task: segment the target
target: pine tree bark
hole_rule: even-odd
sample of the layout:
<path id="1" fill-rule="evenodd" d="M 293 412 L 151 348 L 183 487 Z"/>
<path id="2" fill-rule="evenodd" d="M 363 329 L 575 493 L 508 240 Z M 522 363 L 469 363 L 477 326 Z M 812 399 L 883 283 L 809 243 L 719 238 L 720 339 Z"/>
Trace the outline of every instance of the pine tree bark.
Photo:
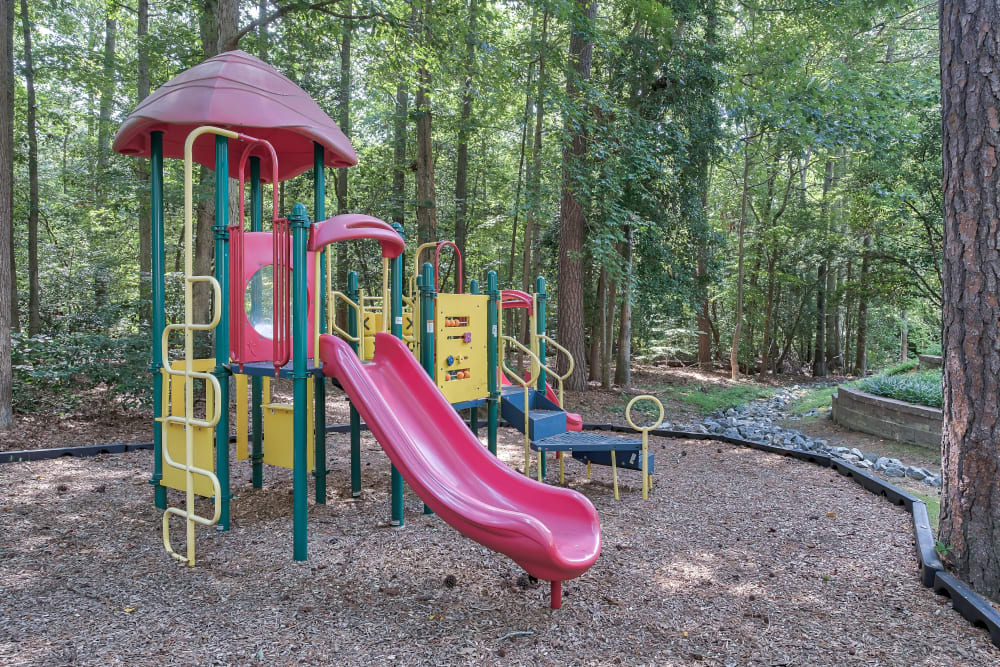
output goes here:
<path id="1" fill-rule="evenodd" d="M 867 375 L 867 357 L 866 353 L 868 320 L 868 294 L 867 289 L 870 260 L 870 251 L 873 244 L 872 236 L 866 236 L 864 240 L 864 249 L 859 279 L 860 289 L 858 296 L 857 336 L 855 356 L 854 374 L 860 376 Z"/>
<path id="2" fill-rule="evenodd" d="M 743 322 L 744 290 L 744 237 L 747 214 L 749 179 L 750 156 L 749 149 L 750 133 L 748 127 L 744 139 L 744 162 L 742 178 L 741 210 L 738 226 L 738 241 L 737 298 L 735 324 L 730 353 L 730 371 L 732 380 L 738 380 L 740 372 L 738 361 L 738 356 L 741 332 Z"/>
<path id="3" fill-rule="evenodd" d="M 589 380 L 595 382 L 600 381 L 602 351 L 607 341 L 603 338 L 606 324 L 608 295 L 607 290 L 608 277 L 606 268 L 602 267 L 599 272 L 597 291 L 597 301 L 592 311 L 591 336 L 589 356 Z"/>
<path id="4" fill-rule="evenodd" d="M 197 189 L 196 220 L 196 227 L 194 231 L 194 271 L 196 275 L 208 276 L 212 274 L 213 245 L 214 241 L 211 228 L 214 222 L 215 204 L 212 194 L 214 187 L 214 178 L 206 167 L 200 166 L 198 170 L 199 185 Z M 204 0 L 199 17 L 199 27 L 204 57 L 209 58 L 217 54 L 219 41 L 218 6 L 217 0 Z M 210 320 L 211 306 L 211 292 L 203 286 L 193 290 L 193 307 L 195 321 L 205 322 Z M 198 340 L 199 349 L 204 344 L 204 340 Z"/>
<path id="5" fill-rule="evenodd" d="M 418 229 L 418 245 L 437 240 L 437 220 L 432 135 L 432 118 L 430 90 L 431 82 L 431 75 L 426 61 L 421 59 L 419 67 L 419 86 L 415 97 L 417 148 L 416 180 L 417 198 L 416 214 Z M 429 29 L 428 24 L 432 4 L 431 0 L 425 0 L 422 19 L 421 41 L 426 45 L 429 40 Z"/>
<path id="6" fill-rule="evenodd" d="M 477 0 L 469 0 L 469 30 L 466 37 L 465 79 L 463 83 L 456 155 L 455 206 L 455 241 L 462 256 L 466 256 L 468 199 L 468 189 L 467 184 L 468 172 L 470 124 L 473 103 L 472 88 L 475 59 L 476 28 Z"/>
<path id="7" fill-rule="evenodd" d="M 107 173 L 110 155 L 111 117 L 115 84 L 114 80 L 117 20 L 109 15 L 105 21 L 105 36 L 99 106 L 97 156 L 97 209 L 103 209 L 106 203 Z M 92 230 L 88 237 L 90 259 L 94 272 L 94 296 L 96 309 L 100 311 L 106 303 L 109 280 L 109 269 L 103 256 L 104 236 L 102 232 Z"/>
<path id="8" fill-rule="evenodd" d="M 12 83 L 14 78 L 13 45 L 14 17 L 14 0 L 0 0 L 4 4 L 0 10 L 0 39 L 4 46 L 0 59 L 0 82 L 4 82 L 0 90 L 0 429 L 6 429 L 13 423 L 12 400 L 11 329 L 12 305 L 10 301 L 12 294 L 11 284 L 15 278 L 11 264 L 12 251 L 13 141 L 14 92 Z"/>
<path id="9" fill-rule="evenodd" d="M 144 325 L 151 320 L 152 279 L 151 272 L 151 204 L 149 195 L 150 175 L 148 160 L 143 157 L 134 161 L 139 187 L 137 197 L 139 203 L 139 288 L 140 304 L 138 312 L 139 322 Z M 149 95 L 151 86 L 150 73 L 150 54 L 147 40 L 149 13 L 149 0 L 137 0 L 137 101 L 141 101 Z"/>
<path id="10" fill-rule="evenodd" d="M 624 261 L 625 267 L 625 273 L 622 292 L 620 317 L 615 376 L 615 383 L 624 388 L 631 387 L 631 324 L 632 314 L 631 299 L 632 293 L 633 237 L 633 231 L 631 227 L 626 227 L 626 240 L 624 245 L 625 253 Z"/>
<path id="11" fill-rule="evenodd" d="M 561 345 L 565 346 L 576 361 L 573 372 L 566 381 L 566 388 L 573 390 L 585 390 L 587 386 L 585 332 L 583 254 L 586 230 L 586 220 L 582 204 L 577 197 L 578 183 L 574 174 L 586 151 L 586 130 L 566 116 L 566 130 L 571 139 L 563 152 L 562 185 L 558 265 L 558 334 Z M 569 47 L 569 57 L 574 69 L 567 78 L 567 97 L 572 106 L 580 105 L 582 95 L 578 84 L 584 84 L 590 79 L 593 45 L 586 37 L 595 20 L 597 8 L 596 0 L 577 0 L 582 26 L 573 29 Z M 560 355 L 559 372 L 564 374 L 569 366 L 564 356 Z"/>
<path id="12" fill-rule="evenodd" d="M 14 59 L 15 0 L 3 0 L 2 10 L 5 14 L 0 20 L 5 20 L 7 27 L 4 40 L 4 52 L 0 56 L 7 65 L 6 75 L 0 77 L 10 108 L 5 103 L 0 109 L 0 113 L 9 121 L 4 125 L 0 123 L 6 133 L 0 142 L 6 141 L 6 152 L 0 151 L 0 156 L 7 156 L 0 159 L 0 169 L 6 169 L 8 182 L 13 184 L 13 162 L 11 152 L 13 148 L 13 106 L 15 98 Z M 9 290 L 7 309 L 10 330 L 17 332 L 21 331 L 20 323 L 16 265 L 16 257 L 12 213 L 14 209 L 13 198 L 13 186 L 7 189 L 7 205 L 11 214 L 10 224 L 3 224 L 0 220 L 0 234 L 6 234 L 7 260 L 9 264 Z M 0 283 L 6 274 L 0 258 Z M 0 418 L 4 409 L 0 405 Z M 0 395 L 4 390 L 0 386 Z"/>
<path id="13" fill-rule="evenodd" d="M 346 19 L 342 29 L 340 56 L 339 115 L 338 122 L 341 130 L 349 139 L 351 135 L 351 121 L 350 104 L 352 92 L 352 73 L 351 69 L 353 25 L 352 20 Z M 339 289 L 346 289 L 349 265 L 348 254 L 349 244 L 339 243 L 336 247 L 336 271 L 335 282 Z M 337 170 L 336 186 L 337 214 L 344 214 L 349 211 L 348 194 L 349 173 L 347 168 L 341 168 Z M 345 304 L 338 301 L 338 308 L 335 315 L 338 326 L 345 330 L 347 329 L 348 312 Z M 345 12 L 349 15 L 351 11 L 351 2 L 349 1 L 345 5 Z M 326 252 L 335 252 L 332 248 Z"/>
<path id="14" fill-rule="evenodd" d="M 524 239 L 522 257 L 522 290 L 531 294 L 534 290 L 533 257 L 537 241 L 538 229 L 537 221 L 539 208 L 542 202 L 541 191 L 541 179 L 544 111 L 544 90 L 548 12 L 547 7 L 543 12 L 541 35 L 538 57 L 539 62 L 535 103 L 535 124 L 532 149 L 532 166 L 527 191 L 527 209 L 525 217 Z M 529 309 L 523 309 L 522 318 L 522 331 L 527 333 L 529 326 Z"/>
<path id="15" fill-rule="evenodd" d="M 393 122 L 393 160 L 394 164 L 393 175 L 393 221 L 403 225 L 404 220 L 406 197 L 406 185 L 405 180 L 407 168 L 406 154 L 407 134 L 408 89 L 402 81 L 397 84 L 395 110 Z"/>
<path id="16" fill-rule="evenodd" d="M 36 115 L 36 100 L 31 35 L 32 37 L 31 22 L 27 0 L 21 0 L 21 17 L 23 33 L 24 68 L 27 97 L 27 124 L 28 146 L 29 188 L 28 239 L 29 307 L 28 334 L 33 336 L 41 332 L 38 246 L 39 193 L 38 170 L 38 145 Z"/>
<path id="17" fill-rule="evenodd" d="M 940 7 L 941 78 L 942 82 L 944 229 L 943 293 L 944 413 L 942 462 L 943 496 L 938 539 L 950 548 L 945 556 L 946 565 L 981 594 L 994 599 L 1000 598 L 1000 486 L 996 483 L 1000 467 L 1000 385 L 1000 335 L 996 277 L 1000 272 L 1000 251 L 995 240 L 1000 223 L 1000 171 L 997 167 L 1000 94 L 995 83 L 1000 65 L 1000 5 L 969 0 L 942 0 Z"/>

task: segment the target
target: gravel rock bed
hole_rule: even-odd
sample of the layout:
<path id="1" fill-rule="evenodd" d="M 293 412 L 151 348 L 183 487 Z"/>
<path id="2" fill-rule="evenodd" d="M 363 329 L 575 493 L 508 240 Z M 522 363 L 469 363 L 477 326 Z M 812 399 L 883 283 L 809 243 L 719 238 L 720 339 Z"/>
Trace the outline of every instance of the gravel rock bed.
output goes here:
<path id="1" fill-rule="evenodd" d="M 865 492 L 835 472 L 777 456 L 710 441 L 650 440 L 657 459 L 656 485 L 648 502 L 640 500 L 638 473 L 621 470 L 622 501 L 613 501 L 610 469 L 594 466 L 593 480 L 585 480 L 583 464 L 567 462 L 567 480 L 594 501 L 603 523 L 604 552 L 590 572 L 564 585 L 564 609 L 547 608 L 548 585 L 529 581 L 514 563 L 462 537 L 436 517 L 421 515 L 421 502 L 407 491 L 405 528 L 389 528 L 388 461 L 368 435 L 363 440 L 364 495 L 350 499 L 346 435 L 329 437 L 332 467 L 328 505 L 310 507 L 310 561 L 291 561 L 291 479 L 288 471 L 266 468 L 264 491 L 249 489 L 249 465 L 234 464 L 233 531 L 198 530 L 199 566 L 187 569 L 168 558 L 160 542 L 160 513 L 151 505 L 150 452 L 0 465 L 0 664 L 352 664 L 593 663 L 755 665 L 797 664 L 990 665 L 1000 664 L 1000 650 L 919 582 L 908 513 Z M 523 450 L 520 434 L 501 428 L 501 458 L 519 469 Z M 558 465 L 549 465 L 549 480 L 557 480 Z"/>

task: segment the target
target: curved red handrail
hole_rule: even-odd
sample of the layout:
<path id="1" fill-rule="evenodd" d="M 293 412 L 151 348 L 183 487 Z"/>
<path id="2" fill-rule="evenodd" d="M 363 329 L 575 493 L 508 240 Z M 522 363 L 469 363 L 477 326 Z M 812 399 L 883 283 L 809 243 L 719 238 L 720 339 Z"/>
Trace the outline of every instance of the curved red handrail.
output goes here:
<path id="1" fill-rule="evenodd" d="M 437 246 L 435 252 L 434 271 L 435 269 L 435 291 L 439 291 L 439 257 L 442 246 L 451 246 L 454 250 L 458 263 L 458 279 L 456 285 L 456 294 L 462 294 L 464 281 L 463 276 L 463 266 L 461 253 L 457 245 L 451 241 L 440 241 Z"/>
<path id="2" fill-rule="evenodd" d="M 511 290 L 501 290 L 501 300 L 503 309 L 518 308 L 532 308 L 533 304 L 533 295 L 520 290 L 512 289 Z"/>

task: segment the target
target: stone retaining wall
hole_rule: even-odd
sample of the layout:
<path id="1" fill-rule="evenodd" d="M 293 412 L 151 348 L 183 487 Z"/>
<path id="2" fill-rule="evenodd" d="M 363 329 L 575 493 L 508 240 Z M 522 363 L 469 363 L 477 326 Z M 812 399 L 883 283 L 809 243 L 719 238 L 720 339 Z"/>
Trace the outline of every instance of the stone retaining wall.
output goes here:
<path id="1" fill-rule="evenodd" d="M 918 364 L 921 369 L 942 368 L 943 365 L 942 356 L 936 355 L 918 355 Z"/>
<path id="2" fill-rule="evenodd" d="M 832 414 L 834 422 L 846 428 L 901 442 L 920 446 L 939 451 L 941 440 L 943 414 L 940 409 L 916 405 L 893 399 L 877 396 L 853 388 L 839 387 L 833 397 L 833 409 Z"/>

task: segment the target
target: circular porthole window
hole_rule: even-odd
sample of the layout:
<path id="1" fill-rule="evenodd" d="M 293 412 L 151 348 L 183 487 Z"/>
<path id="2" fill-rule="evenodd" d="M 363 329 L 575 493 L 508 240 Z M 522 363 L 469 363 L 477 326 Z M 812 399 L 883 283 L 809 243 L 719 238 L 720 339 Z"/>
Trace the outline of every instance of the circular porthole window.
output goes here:
<path id="1" fill-rule="evenodd" d="M 267 264 L 256 271 L 247 283 L 244 293 L 244 303 L 246 316 L 251 325 L 257 333 L 268 339 L 273 339 L 273 298 L 274 276 L 273 265 Z"/>

